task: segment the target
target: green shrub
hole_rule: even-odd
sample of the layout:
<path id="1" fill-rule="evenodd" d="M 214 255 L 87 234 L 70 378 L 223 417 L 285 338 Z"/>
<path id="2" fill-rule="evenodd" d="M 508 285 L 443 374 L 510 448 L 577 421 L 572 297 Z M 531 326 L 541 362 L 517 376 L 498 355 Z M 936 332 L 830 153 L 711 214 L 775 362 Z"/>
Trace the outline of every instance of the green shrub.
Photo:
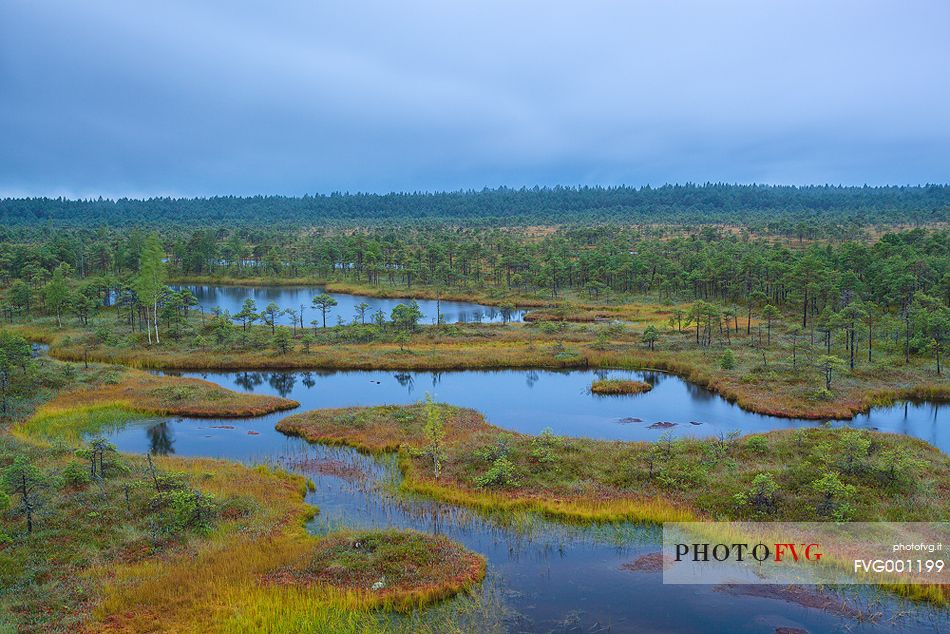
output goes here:
<path id="1" fill-rule="evenodd" d="M 767 438 L 764 436 L 756 435 L 748 437 L 745 443 L 746 448 L 751 451 L 757 453 L 766 453 L 769 447 Z"/>
<path id="2" fill-rule="evenodd" d="M 750 505 L 754 508 L 755 512 L 761 514 L 770 514 L 775 509 L 775 496 L 779 489 L 779 487 L 771 473 L 760 473 L 754 477 L 750 489 L 746 492 L 735 493 L 734 500 L 739 507 Z"/>
<path id="3" fill-rule="evenodd" d="M 853 509 L 849 502 L 857 490 L 854 486 L 842 482 L 838 473 L 834 472 L 827 472 L 812 483 L 812 489 L 821 496 L 816 506 L 816 511 L 819 516 L 829 517 L 836 521 L 847 521 L 853 514 Z"/>
<path id="4" fill-rule="evenodd" d="M 734 353 L 731 349 L 726 349 L 720 358 L 720 367 L 724 370 L 733 370 L 736 366 L 736 361 Z"/>
<path id="5" fill-rule="evenodd" d="M 73 460 L 65 468 L 62 475 L 64 487 L 79 488 L 88 485 L 91 481 L 90 470 L 88 464 Z"/>
<path id="6" fill-rule="evenodd" d="M 480 488 L 503 487 L 510 487 L 517 486 L 518 480 L 514 464 L 506 457 L 503 456 L 496 459 L 484 474 L 475 478 L 475 484 Z"/>
<path id="7" fill-rule="evenodd" d="M 557 452 L 561 447 L 563 443 L 562 439 L 558 436 L 554 434 L 551 428 L 545 428 L 540 434 L 532 438 L 530 454 L 535 461 L 542 464 L 554 462 L 557 458 Z"/>
<path id="8" fill-rule="evenodd" d="M 196 490 L 177 489 L 158 493 L 153 496 L 151 506 L 155 509 L 161 511 L 163 528 L 166 532 L 175 533 L 190 529 L 207 535 L 211 530 L 213 521 L 218 509 L 218 505 L 213 497 Z"/>

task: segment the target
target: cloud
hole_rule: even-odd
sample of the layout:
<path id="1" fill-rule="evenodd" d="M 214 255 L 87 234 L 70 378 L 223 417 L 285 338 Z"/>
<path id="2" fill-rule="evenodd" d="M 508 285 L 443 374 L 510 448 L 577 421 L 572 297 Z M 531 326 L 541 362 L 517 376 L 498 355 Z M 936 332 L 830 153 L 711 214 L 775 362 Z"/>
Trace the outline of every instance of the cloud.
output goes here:
<path id="1" fill-rule="evenodd" d="M 685 181 L 893 183 L 945 181 L 950 165 L 950 87 L 944 67 L 950 44 L 940 31 L 950 18 L 950 6 L 939 0 L 916 2 L 912 12 L 902 2 L 594 2 L 585 3 L 481 1 L 477 3 L 352 1 L 296 2 L 82 2 L 9 0 L 0 9 L 0 193 L 96 195 L 301 193 L 340 190 L 380 191 L 561 183 L 635 184 Z"/>

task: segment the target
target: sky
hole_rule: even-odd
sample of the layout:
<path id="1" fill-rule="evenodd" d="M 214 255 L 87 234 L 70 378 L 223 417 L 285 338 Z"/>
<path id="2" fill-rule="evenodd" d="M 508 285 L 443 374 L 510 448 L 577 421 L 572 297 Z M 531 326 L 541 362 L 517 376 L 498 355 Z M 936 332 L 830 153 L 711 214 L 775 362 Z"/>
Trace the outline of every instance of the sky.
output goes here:
<path id="1" fill-rule="evenodd" d="M 522 185 L 636 185 L 712 181 L 788 184 L 909 184 L 950 182 L 950 6 L 946 0 L 776 0 L 720 1 L 346 0 L 201 1 L 3 0 L 0 4 L 0 196 L 141 197 L 445 190 Z"/>

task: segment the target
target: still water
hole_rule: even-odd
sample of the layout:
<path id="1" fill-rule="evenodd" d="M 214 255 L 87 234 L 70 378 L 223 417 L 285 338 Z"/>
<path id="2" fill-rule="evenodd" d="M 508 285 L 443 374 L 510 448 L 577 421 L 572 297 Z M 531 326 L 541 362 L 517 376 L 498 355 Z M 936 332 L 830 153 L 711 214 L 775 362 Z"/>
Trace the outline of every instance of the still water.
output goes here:
<path id="1" fill-rule="evenodd" d="M 558 435 L 621 440 L 655 440 L 667 430 L 675 437 L 684 436 L 708 437 L 739 430 L 743 434 L 814 425 L 820 422 L 773 417 L 745 411 L 714 393 L 667 373 L 614 370 L 500 370 L 496 371 L 404 372 L 382 371 L 230 372 L 186 373 L 182 376 L 206 379 L 233 390 L 282 396 L 301 402 L 301 410 L 335 407 L 414 403 L 429 393 L 435 400 L 476 409 L 493 425 L 534 435 L 549 427 Z M 904 404 L 875 409 L 850 421 L 835 421 L 833 425 L 900 433 L 918 437 L 950 454 L 950 407 L 934 403 Z M 600 396 L 589 393 L 591 382 L 600 378 L 626 378 L 647 381 L 654 389 L 636 396 Z M 279 419 L 279 415 L 266 419 L 266 425 Z"/>
<path id="2" fill-rule="evenodd" d="M 317 287 L 291 286 L 270 286 L 172 285 L 176 291 L 186 288 L 197 298 L 200 307 L 207 311 L 219 308 L 233 315 L 240 312 L 245 299 L 250 298 L 256 302 L 258 312 L 273 302 L 283 309 L 303 310 L 303 323 L 309 327 L 315 319 L 322 325 L 322 313 L 312 305 L 313 298 L 322 293 L 324 289 Z M 500 308 L 473 303 L 416 299 L 423 316 L 421 323 L 434 324 L 439 313 L 444 323 L 521 321 L 524 313 L 520 310 L 504 311 Z M 329 293 L 339 303 L 327 314 L 327 326 L 336 325 L 339 317 L 347 324 L 358 318 L 355 307 L 364 302 L 370 306 L 365 315 L 366 322 L 370 323 L 372 314 L 381 309 L 389 320 L 393 307 L 409 299 L 386 299 L 341 293 Z M 277 322 L 286 325 L 291 324 L 291 317 L 283 314 Z"/>
<path id="3" fill-rule="evenodd" d="M 282 435 L 273 427 L 287 412 L 245 420 L 173 419 L 144 420 L 115 431 L 110 438 L 122 451 L 222 457 L 251 463 L 272 462 L 312 477 L 317 487 L 307 498 L 321 510 L 308 528 L 317 534 L 333 529 L 400 527 L 447 535 L 489 559 L 489 575 L 481 589 L 484 611 L 471 616 L 476 624 L 493 619 L 510 632 L 590 631 L 603 632 L 774 632 L 777 627 L 800 628 L 813 632 L 848 630 L 854 632 L 945 631 L 950 622 L 948 611 L 910 605 L 888 595 L 876 595 L 869 588 L 847 592 L 847 600 L 836 609 L 822 610 L 779 598 L 736 595 L 715 587 L 663 585 L 660 572 L 632 572 L 622 566 L 660 548 L 660 527 L 625 523 L 583 528 L 572 527 L 534 517 L 513 524 L 510 517 L 487 517 L 462 508 L 393 493 L 400 476 L 393 459 L 374 459 L 347 449 L 325 447 Z M 300 401 L 302 410 L 324 407 L 415 402 L 429 392 L 435 399 L 481 410 L 492 424 L 533 434 L 550 426 L 556 433 L 601 438 L 654 439 L 666 430 L 648 428 L 654 422 L 676 422 L 671 433 L 705 435 L 738 429 L 744 433 L 817 423 L 774 418 L 745 412 L 713 394 L 668 375 L 628 371 L 366 372 L 310 372 L 186 373 L 236 390 L 284 396 Z M 947 409 L 932 405 L 908 405 L 876 410 L 850 423 L 855 426 L 910 433 L 947 449 Z M 591 381 L 599 376 L 640 378 L 655 384 L 652 392 L 634 397 L 597 397 L 586 391 Z M 855 619 L 855 612 L 877 615 L 870 623 Z M 643 422 L 618 422 L 635 417 Z"/>

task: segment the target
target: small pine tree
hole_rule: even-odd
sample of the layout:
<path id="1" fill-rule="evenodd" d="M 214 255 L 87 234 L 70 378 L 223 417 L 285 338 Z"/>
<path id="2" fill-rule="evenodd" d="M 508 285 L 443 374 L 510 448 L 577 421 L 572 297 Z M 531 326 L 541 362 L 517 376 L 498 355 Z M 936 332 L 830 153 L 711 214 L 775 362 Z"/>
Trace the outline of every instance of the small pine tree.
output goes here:
<path id="1" fill-rule="evenodd" d="M 443 414 L 439 406 L 434 402 L 427 392 L 425 399 L 426 422 L 423 431 L 427 443 L 425 452 L 432 458 L 434 478 L 439 479 L 445 457 L 445 431 Z"/>

